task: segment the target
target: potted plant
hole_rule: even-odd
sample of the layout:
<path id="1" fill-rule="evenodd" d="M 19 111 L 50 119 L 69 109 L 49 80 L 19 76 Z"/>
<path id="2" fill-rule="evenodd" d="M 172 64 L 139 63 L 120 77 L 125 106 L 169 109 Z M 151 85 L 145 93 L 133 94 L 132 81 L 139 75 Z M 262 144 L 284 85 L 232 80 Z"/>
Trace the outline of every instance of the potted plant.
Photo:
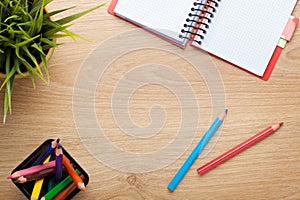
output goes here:
<path id="1" fill-rule="evenodd" d="M 57 39 L 62 37 L 81 38 L 80 36 L 75 33 L 68 30 L 70 26 L 70 22 L 104 5 L 102 4 L 91 9 L 68 16 L 57 20 L 53 20 L 53 16 L 75 7 L 72 7 L 48 12 L 45 6 L 54 0 L 1 0 L 0 5 L 0 73 L 3 79 L 3 82 L 0 88 L 0 90 L 5 88 L 4 103 L 3 123 L 5 123 L 8 111 L 11 114 L 11 100 L 14 80 L 18 77 L 30 76 L 33 84 L 36 77 L 48 84 L 49 82 L 49 75 L 47 61 L 51 55 L 54 48 L 58 46 Z"/>

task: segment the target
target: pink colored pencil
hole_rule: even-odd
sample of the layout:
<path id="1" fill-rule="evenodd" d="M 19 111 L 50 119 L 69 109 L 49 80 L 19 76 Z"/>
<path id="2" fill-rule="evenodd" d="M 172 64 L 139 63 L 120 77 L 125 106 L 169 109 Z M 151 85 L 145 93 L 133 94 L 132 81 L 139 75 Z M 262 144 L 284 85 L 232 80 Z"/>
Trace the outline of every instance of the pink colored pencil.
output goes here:
<path id="1" fill-rule="evenodd" d="M 202 175 L 226 161 L 244 150 L 262 140 L 268 136 L 273 133 L 280 128 L 283 124 L 283 122 L 280 123 L 272 126 L 270 126 L 257 134 L 251 137 L 245 141 L 226 152 L 204 165 L 197 169 L 199 175 Z"/>
<path id="2" fill-rule="evenodd" d="M 23 176 L 20 177 L 13 182 L 17 183 L 23 183 L 35 180 L 41 179 L 45 177 L 50 175 L 55 174 L 56 170 L 54 167 L 52 168 L 46 169 L 36 173 L 32 174 L 30 174 Z"/>
<path id="3" fill-rule="evenodd" d="M 15 172 L 6 178 L 9 179 L 14 179 L 31 174 L 39 173 L 41 171 L 51 168 L 55 168 L 55 161 L 50 161 L 52 162 L 49 162 L 45 164 L 33 166 L 25 169 L 20 170 Z"/>

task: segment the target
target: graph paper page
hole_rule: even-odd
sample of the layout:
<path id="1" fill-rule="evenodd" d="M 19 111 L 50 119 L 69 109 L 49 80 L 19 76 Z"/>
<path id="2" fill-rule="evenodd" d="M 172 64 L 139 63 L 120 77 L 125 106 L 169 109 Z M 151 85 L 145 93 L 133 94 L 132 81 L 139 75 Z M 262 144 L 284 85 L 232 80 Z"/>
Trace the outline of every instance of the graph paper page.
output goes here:
<path id="1" fill-rule="evenodd" d="M 141 26 L 158 34 L 162 35 L 167 38 L 181 44 L 185 43 L 185 39 L 180 39 L 179 36 L 181 33 L 181 29 L 183 29 L 183 25 L 185 24 L 192 7 L 195 0 L 152 0 L 148 1 L 142 0 L 119 0 L 116 6 L 114 11 L 117 15 L 130 21 Z"/>
<path id="2" fill-rule="evenodd" d="M 274 51 L 280 37 L 296 3 L 296 0 L 268 0 L 260 1 L 238 0 L 229 0 L 227 1 L 221 1 L 216 13 L 201 45 L 194 42 L 193 45 L 197 46 L 221 58 L 230 62 L 255 74 L 261 76 L 263 75 Z"/>

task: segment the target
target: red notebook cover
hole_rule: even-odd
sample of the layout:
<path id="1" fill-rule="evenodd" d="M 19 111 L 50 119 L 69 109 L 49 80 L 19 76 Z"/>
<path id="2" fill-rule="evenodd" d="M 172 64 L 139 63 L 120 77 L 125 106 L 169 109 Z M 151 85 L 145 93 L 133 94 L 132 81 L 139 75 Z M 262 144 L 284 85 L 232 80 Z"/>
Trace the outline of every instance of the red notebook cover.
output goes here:
<path id="1" fill-rule="evenodd" d="M 283 49 L 283 48 L 280 47 L 278 45 L 275 49 L 273 54 L 265 71 L 263 76 L 258 76 L 254 74 L 253 75 L 266 81 L 269 80 L 270 77 L 279 58 Z M 118 2 L 118 0 L 112 0 L 110 4 L 108 9 L 108 13 L 110 14 L 118 17 L 114 11 L 115 8 Z M 183 48 L 187 45 L 180 45 L 159 35 L 154 33 L 149 30 L 145 30 L 147 31 L 173 44 L 182 48 Z M 296 18 L 298 23 L 299 19 L 297 18 Z M 133 23 L 131 23 L 137 26 L 139 26 Z M 121 18 L 119 19 L 126 20 L 122 18 Z M 210 54 L 211 55 L 215 56 L 216 55 Z M 295 31 L 295 27 L 293 31 Z M 286 26 L 285 31 L 287 28 Z M 252 74 L 251 72 L 248 73 Z M 238 65 L 237 67 L 239 67 Z"/>
<path id="2" fill-rule="evenodd" d="M 118 1 L 119 0 L 112 0 L 109 6 L 108 11 L 109 14 L 116 16 L 116 15 L 114 11 L 115 8 Z"/>

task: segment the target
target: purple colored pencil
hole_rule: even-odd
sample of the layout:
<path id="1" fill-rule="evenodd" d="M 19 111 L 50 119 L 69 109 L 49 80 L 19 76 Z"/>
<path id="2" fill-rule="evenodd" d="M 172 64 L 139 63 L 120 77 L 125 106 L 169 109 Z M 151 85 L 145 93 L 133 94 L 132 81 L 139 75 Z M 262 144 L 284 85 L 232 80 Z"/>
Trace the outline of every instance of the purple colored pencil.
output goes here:
<path id="1" fill-rule="evenodd" d="M 63 167 L 62 158 L 63 152 L 60 144 L 58 144 L 56 150 L 55 155 L 56 153 L 56 160 L 55 158 L 56 166 L 56 170 L 55 175 L 56 183 L 60 182 L 62 179 L 62 175 Z"/>

